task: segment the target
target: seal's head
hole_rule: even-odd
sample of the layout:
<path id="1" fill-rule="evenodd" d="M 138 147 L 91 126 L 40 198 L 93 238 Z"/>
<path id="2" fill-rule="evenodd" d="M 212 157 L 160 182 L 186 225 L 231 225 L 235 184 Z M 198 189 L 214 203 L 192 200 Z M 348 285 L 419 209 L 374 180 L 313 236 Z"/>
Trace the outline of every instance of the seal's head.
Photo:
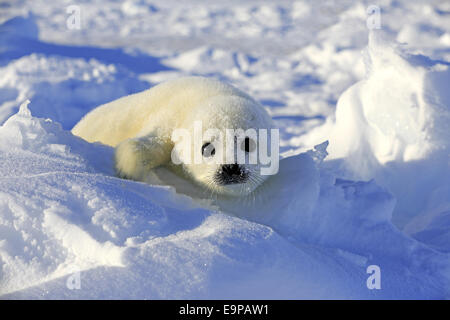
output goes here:
<path id="1" fill-rule="evenodd" d="M 214 194 L 237 196 L 247 195 L 256 189 L 270 174 L 264 174 L 264 167 L 271 165 L 269 161 L 276 161 L 276 169 L 278 169 L 278 141 L 271 135 L 273 127 L 271 119 L 262 106 L 249 97 L 235 96 L 216 96 L 203 102 L 185 121 L 178 137 L 173 135 L 175 146 L 172 152 L 172 160 L 182 164 L 184 171 L 192 180 L 206 188 Z M 261 155 L 266 156 L 262 160 Z"/>

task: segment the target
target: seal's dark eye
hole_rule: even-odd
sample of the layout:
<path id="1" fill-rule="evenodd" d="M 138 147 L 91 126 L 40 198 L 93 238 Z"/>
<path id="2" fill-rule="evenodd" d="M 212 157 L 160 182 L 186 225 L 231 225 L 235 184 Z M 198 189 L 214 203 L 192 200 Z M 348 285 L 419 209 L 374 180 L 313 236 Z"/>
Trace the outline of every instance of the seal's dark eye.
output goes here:
<path id="1" fill-rule="evenodd" d="M 243 150 L 248 153 L 248 152 L 252 152 L 255 148 L 256 146 L 254 141 L 247 137 L 246 137 L 242 143 L 241 148 Z"/>
<path id="2" fill-rule="evenodd" d="M 210 157 L 214 155 L 215 153 L 215 149 L 213 145 L 211 143 L 207 142 L 208 143 L 203 144 L 202 149 L 202 155 L 205 157 Z"/>

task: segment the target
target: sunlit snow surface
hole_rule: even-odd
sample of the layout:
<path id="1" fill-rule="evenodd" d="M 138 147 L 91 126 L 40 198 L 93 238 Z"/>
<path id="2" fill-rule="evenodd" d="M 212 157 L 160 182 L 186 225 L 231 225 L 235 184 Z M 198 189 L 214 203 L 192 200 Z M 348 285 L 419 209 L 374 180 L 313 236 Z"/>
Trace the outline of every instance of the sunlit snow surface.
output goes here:
<path id="1" fill-rule="evenodd" d="M 444 2 L 383 1 L 380 5 L 381 29 L 368 32 L 366 8 L 372 3 L 298 1 L 294 2 L 234 1 L 229 2 L 121 1 L 81 1 L 81 30 L 68 30 L 66 23 L 68 2 L 35 1 L 2 3 L 0 7 L 0 228 L 0 299 L 32 298 L 289 298 L 450 298 L 450 172 L 449 168 L 450 82 L 450 5 Z M 284 153 L 279 174 L 271 178 L 251 197 L 237 201 L 215 201 L 195 196 L 190 185 L 159 168 L 149 184 L 115 178 L 112 168 L 112 148 L 88 143 L 72 135 L 69 130 L 86 112 L 98 105 L 182 75 L 205 75 L 223 79 L 250 93 L 266 107 L 281 130 L 281 149 Z M 381 290 L 367 288 L 369 265 L 379 265 L 381 272 Z M 81 288 L 71 290 L 66 283 L 79 274 Z"/>

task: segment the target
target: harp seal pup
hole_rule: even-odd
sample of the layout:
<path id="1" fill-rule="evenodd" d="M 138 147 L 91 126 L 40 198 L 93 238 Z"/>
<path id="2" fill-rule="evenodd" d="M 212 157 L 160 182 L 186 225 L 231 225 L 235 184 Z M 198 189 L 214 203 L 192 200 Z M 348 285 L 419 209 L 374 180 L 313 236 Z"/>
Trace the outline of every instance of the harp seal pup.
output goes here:
<path id="1" fill-rule="evenodd" d="M 115 169 L 118 176 L 139 181 L 145 181 L 146 174 L 156 167 L 165 166 L 175 173 L 193 181 L 213 194 L 236 196 L 248 195 L 258 187 L 268 176 L 261 174 L 262 162 L 237 164 L 235 154 L 230 161 L 223 161 L 224 154 L 231 149 L 237 154 L 239 147 L 247 158 L 258 148 L 259 143 L 256 136 L 234 136 L 235 145 L 224 143 L 227 129 L 241 129 L 245 132 L 249 129 L 274 129 L 271 118 L 261 105 L 247 94 L 230 85 L 215 79 L 200 77 L 185 77 L 159 84 L 147 90 L 118 99 L 95 108 L 81 119 L 72 129 L 72 133 L 90 142 L 100 142 L 115 148 Z M 194 139 L 178 139 L 186 141 L 175 141 L 174 132 L 181 129 L 185 132 L 193 132 Z M 203 159 L 200 164 L 195 157 Z M 193 152 L 185 152 L 189 148 Z M 182 161 L 175 162 L 174 158 Z"/>

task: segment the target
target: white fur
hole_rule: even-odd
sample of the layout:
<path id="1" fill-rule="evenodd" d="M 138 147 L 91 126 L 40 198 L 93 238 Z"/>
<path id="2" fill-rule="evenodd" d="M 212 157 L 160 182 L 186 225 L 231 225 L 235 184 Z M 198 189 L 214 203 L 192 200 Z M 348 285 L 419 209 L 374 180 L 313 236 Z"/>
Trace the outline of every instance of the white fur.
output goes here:
<path id="1" fill-rule="evenodd" d="M 203 132 L 210 128 L 227 129 L 272 128 L 271 120 L 261 105 L 246 94 L 232 86 L 216 80 L 200 77 L 189 77 L 166 82 L 145 91 L 124 97 L 98 107 L 86 115 L 72 130 L 73 134 L 77 135 L 90 142 L 98 142 L 115 147 L 115 164 L 117 172 L 121 176 L 136 180 L 145 180 L 146 175 L 151 169 L 164 164 L 177 173 L 185 176 L 215 192 L 234 195 L 250 193 L 264 178 L 257 178 L 258 183 L 246 183 L 241 185 L 219 186 L 212 184 L 211 175 L 221 165 L 215 164 L 194 164 L 175 166 L 171 161 L 171 153 L 174 146 L 171 136 L 174 129 L 181 128 L 192 130 L 194 121 L 202 120 Z M 248 168 L 252 175 L 258 175 L 258 164 Z"/>

